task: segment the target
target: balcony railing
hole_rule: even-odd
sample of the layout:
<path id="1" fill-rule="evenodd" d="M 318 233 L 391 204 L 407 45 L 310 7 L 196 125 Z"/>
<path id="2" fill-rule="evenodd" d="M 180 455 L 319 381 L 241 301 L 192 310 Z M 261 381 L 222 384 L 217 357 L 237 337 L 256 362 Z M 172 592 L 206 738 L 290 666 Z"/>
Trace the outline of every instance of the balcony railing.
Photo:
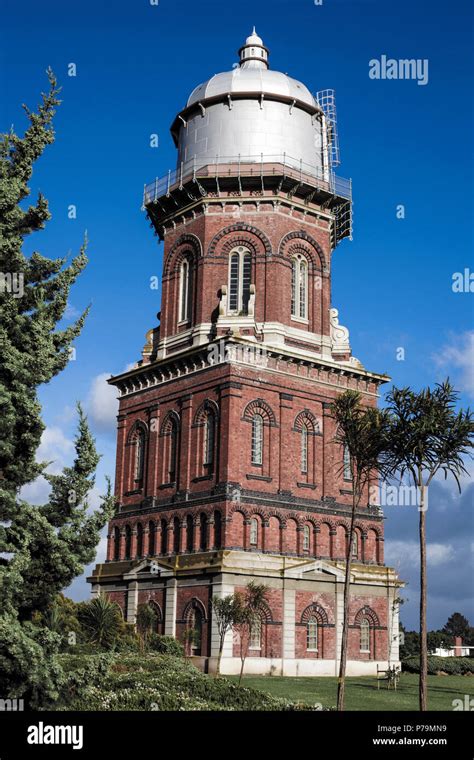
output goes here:
<path id="1" fill-rule="evenodd" d="M 283 153 L 279 155 L 240 155 L 228 157 L 217 156 L 213 159 L 209 158 L 194 158 L 181 164 L 177 169 L 160 178 L 156 178 L 154 182 L 144 185 L 143 207 L 171 193 L 174 189 L 182 189 L 183 185 L 191 179 L 197 182 L 201 179 L 215 178 L 217 182 L 227 177 L 247 178 L 251 177 L 260 178 L 264 187 L 264 177 L 275 176 L 284 176 L 325 191 L 349 201 L 352 199 L 352 191 L 351 180 L 338 177 L 332 172 L 323 171 L 321 167 L 307 163 Z"/>

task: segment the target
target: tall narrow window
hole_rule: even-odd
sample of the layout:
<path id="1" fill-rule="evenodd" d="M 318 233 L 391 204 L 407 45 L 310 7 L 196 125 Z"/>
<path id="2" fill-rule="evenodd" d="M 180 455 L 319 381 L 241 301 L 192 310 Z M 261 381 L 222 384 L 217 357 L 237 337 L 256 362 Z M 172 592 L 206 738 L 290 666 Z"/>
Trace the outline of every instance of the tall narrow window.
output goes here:
<path id="1" fill-rule="evenodd" d="M 306 524 L 303 529 L 303 551 L 307 553 L 309 552 L 310 548 L 310 527 Z"/>
<path id="2" fill-rule="evenodd" d="M 125 558 L 130 560 L 131 556 L 131 543 L 132 533 L 130 525 L 127 525 L 125 529 Z"/>
<path id="3" fill-rule="evenodd" d="M 180 533 L 181 529 L 180 522 L 178 517 L 174 517 L 173 522 L 173 550 L 174 554 L 178 554 L 180 550 Z"/>
<path id="4" fill-rule="evenodd" d="M 215 511 L 214 516 L 214 548 L 218 549 L 221 548 L 222 538 L 222 519 L 220 511 Z"/>
<path id="5" fill-rule="evenodd" d="M 308 471 L 308 427 L 306 423 L 303 422 L 301 432 L 301 472 L 306 474 Z"/>
<path id="6" fill-rule="evenodd" d="M 192 552 L 194 547 L 194 530 L 193 519 L 191 515 L 188 515 L 186 519 L 186 552 Z"/>
<path id="7" fill-rule="evenodd" d="M 250 524 L 250 545 L 253 546 L 257 546 L 258 544 L 258 522 L 256 518 L 252 518 Z"/>
<path id="8" fill-rule="evenodd" d="M 352 480 L 352 476 L 351 459 L 349 449 L 345 444 L 343 454 L 343 474 L 344 480 Z"/>
<path id="9" fill-rule="evenodd" d="M 308 619 L 307 626 L 307 650 L 312 651 L 318 651 L 318 622 L 316 617 L 313 615 Z"/>
<path id="10" fill-rule="evenodd" d="M 203 443 L 203 461 L 204 465 L 212 465 L 214 460 L 215 425 L 215 419 L 212 412 L 208 412 L 205 419 Z"/>
<path id="11" fill-rule="evenodd" d="M 169 453 L 169 471 L 168 469 L 169 480 L 170 484 L 176 482 L 177 461 L 178 439 L 178 427 L 177 423 L 174 418 L 171 422 L 170 438 Z"/>
<path id="12" fill-rule="evenodd" d="M 203 512 L 200 516 L 200 551 L 207 551 L 208 545 L 208 522 L 207 515 Z"/>
<path id="13" fill-rule="evenodd" d="M 359 543 L 357 531 L 353 533 L 352 546 L 352 557 L 356 560 L 359 556 Z"/>
<path id="14" fill-rule="evenodd" d="M 262 627 L 262 621 L 260 616 L 256 616 L 251 626 L 249 645 L 249 649 L 261 649 Z"/>
<path id="15" fill-rule="evenodd" d="M 250 294 L 251 274 L 251 254 L 247 249 L 241 246 L 234 250 L 230 255 L 229 272 L 229 309 L 230 313 L 239 314 L 247 314 Z"/>
<path id="16" fill-rule="evenodd" d="M 168 554 L 168 526 L 166 520 L 162 519 L 161 522 L 161 536 L 160 553 L 164 555 Z"/>
<path id="17" fill-rule="evenodd" d="M 192 267 L 190 258 L 186 256 L 181 263 L 179 285 L 180 289 L 179 294 L 179 321 L 184 322 L 190 320 L 191 311 L 192 289 Z"/>
<path id="18" fill-rule="evenodd" d="M 258 465 L 262 465 L 263 461 L 263 431 L 264 421 L 262 415 L 258 414 L 253 415 L 252 426 L 252 449 L 251 453 L 252 459 L 252 464 Z"/>
<path id="19" fill-rule="evenodd" d="M 139 428 L 136 434 L 135 453 L 135 458 L 134 477 L 135 481 L 139 482 L 143 480 L 144 473 L 145 453 L 145 433 L 143 429 Z"/>
<path id="20" fill-rule="evenodd" d="M 370 626 L 369 621 L 365 618 L 363 618 L 360 624 L 360 652 L 370 652 Z"/>
<path id="21" fill-rule="evenodd" d="M 291 263 L 291 315 L 296 318 L 307 319 L 308 315 L 307 301 L 308 299 L 308 263 L 304 257 L 299 254 L 292 258 Z"/>
<path id="22" fill-rule="evenodd" d="M 113 551 L 114 561 L 118 561 L 120 557 L 120 531 L 117 525 L 114 529 L 113 538 L 113 544 L 114 548 Z"/>

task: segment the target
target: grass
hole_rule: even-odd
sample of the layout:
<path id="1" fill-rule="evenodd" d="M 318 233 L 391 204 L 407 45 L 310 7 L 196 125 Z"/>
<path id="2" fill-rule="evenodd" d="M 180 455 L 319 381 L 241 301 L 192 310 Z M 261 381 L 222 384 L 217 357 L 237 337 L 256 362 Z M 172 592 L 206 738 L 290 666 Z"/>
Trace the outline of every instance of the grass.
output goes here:
<path id="1" fill-rule="evenodd" d="M 416 674 L 402 673 L 397 691 L 387 689 L 386 684 L 380 683 L 380 690 L 377 689 L 377 680 L 373 677 L 350 677 L 346 679 L 346 709 L 354 711 L 399 711 L 418 710 L 418 678 Z M 306 677 L 244 676 L 241 685 L 264 691 L 276 697 L 282 697 L 296 702 L 300 700 L 309 703 L 321 703 L 325 708 L 335 706 L 336 702 L 337 679 L 332 677 Z M 464 699 L 464 695 L 474 698 L 474 676 L 428 676 L 429 711 L 453 711 L 453 699 Z M 227 676 L 234 681 L 239 679 L 235 676 Z"/>

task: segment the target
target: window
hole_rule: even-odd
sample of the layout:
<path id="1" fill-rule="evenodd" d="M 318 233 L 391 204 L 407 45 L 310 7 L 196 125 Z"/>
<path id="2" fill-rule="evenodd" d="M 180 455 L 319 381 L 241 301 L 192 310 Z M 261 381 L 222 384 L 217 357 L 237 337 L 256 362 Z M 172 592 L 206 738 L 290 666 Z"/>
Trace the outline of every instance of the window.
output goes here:
<path id="1" fill-rule="evenodd" d="M 200 517 L 200 551 L 207 551 L 208 543 L 208 520 L 206 514 L 202 513 Z"/>
<path id="2" fill-rule="evenodd" d="M 191 261 L 189 257 L 186 257 L 182 262 L 180 266 L 179 293 L 179 321 L 184 322 L 190 320 L 191 310 L 192 288 L 192 272 Z"/>
<path id="3" fill-rule="evenodd" d="M 349 449 L 345 444 L 343 454 L 343 474 L 344 480 L 352 480 L 352 476 L 351 459 Z"/>
<path id="4" fill-rule="evenodd" d="M 117 525 L 114 529 L 113 538 L 113 551 L 114 561 L 118 561 L 120 557 L 120 531 Z"/>
<path id="5" fill-rule="evenodd" d="M 180 550 L 180 522 L 178 517 L 174 517 L 173 522 L 173 553 L 178 554 Z"/>
<path id="6" fill-rule="evenodd" d="M 370 652 L 370 626 L 369 621 L 365 618 L 363 618 L 360 624 L 360 652 Z"/>
<path id="7" fill-rule="evenodd" d="M 250 524 L 250 545 L 253 546 L 257 546 L 258 544 L 258 522 L 256 518 L 252 518 Z"/>
<path id="8" fill-rule="evenodd" d="M 263 431 L 264 421 L 262 415 L 257 413 L 253 416 L 252 423 L 252 441 L 251 460 L 253 465 L 262 465 L 263 461 Z"/>
<path id="9" fill-rule="evenodd" d="M 292 268 L 291 295 L 291 315 L 296 318 L 307 319 L 308 314 L 307 303 L 308 281 L 308 264 L 305 258 L 299 254 L 291 259 Z"/>
<path id="10" fill-rule="evenodd" d="M 194 545 L 194 530 L 193 519 L 191 515 L 188 515 L 186 519 L 186 552 L 192 552 Z"/>
<path id="11" fill-rule="evenodd" d="M 354 558 L 358 558 L 359 556 L 359 541 L 357 532 L 353 532 L 352 547 L 352 557 Z"/>
<path id="12" fill-rule="evenodd" d="M 301 431 L 301 472 L 305 474 L 308 472 L 308 428 L 306 424 L 307 423 L 303 423 Z"/>
<path id="13" fill-rule="evenodd" d="M 148 555 L 154 556 L 156 549 L 156 536 L 155 523 L 152 521 L 150 521 L 148 527 Z"/>
<path id="14" fill-rule="evenodd" d="M 307 626 L 307 650 L 312 651 L 318 651 L 318 622 L 316 617 L 313 615 L 308 619 Z"/>
<path id="15" fill-rule="evenodd" d="M 144 430 L 140 429 L 136 432 L 135 455 L 135 462 L 134 475 L 135 481 L 139 482 L 143 480 L 144 471 L 145 453 L 145 434 Z"/>
<path id="16" fill-rule="evenodd" d="M 177 449 L 178 428 L 176 420 L 172 418 L 171 425 L 170 435 L 169 462 L 169 469 L 168 473 L 169 477 L 169 482 L 172 483 L 176 481 Z"/>
<path id="17" fill-rule="evenodd" d="M 214 415 L 209 411 L 206 416 L 204 425 L 203 448 L 203 461 L 204 465 L 212 465 L 214 458 L 215 423 Z"/>
<path id="18" fill-rule="evenodd" d="M 309 552 L 310 548 L 310 527 L 306 524 L 303 529 L 303 551 L 305 552 Z"/>
<path id="19" fill-rule="evenodd" d="M 127 525 L 125 529 L 125 558 L 130 560 L 131 556 L 131 543 L 132 533 L 130 525 Z"/>
<path id="20" fill-rule="evenodd" d="M 221 513 L 217 510 L 214 514 L 214 548 L 221 549 L 222 537 L 222 520 Z"/>
<path id="21" fill-rule="evenodd" d="M 161 537 L 160 552 L 164 555 L 168 553 L 168 526 L 166 520 L 163 519 L 161 522 Z"/>
<path id="22" fill-rule="evenodd" d="M 251 627 L 249 645 L 249 649 L 261 649 L 262 627 L 262 622 L 261 617 L 257 616 L 252 623 Z"/>
<path id="23" fill-rule="evenodd" d="M 247 248 L 239 247 L 230 254 L 229 277 L 229 309 L 230 313 L 239 314 L 247 314 L 250 294 L 251 267 L 251 255 Z"/>

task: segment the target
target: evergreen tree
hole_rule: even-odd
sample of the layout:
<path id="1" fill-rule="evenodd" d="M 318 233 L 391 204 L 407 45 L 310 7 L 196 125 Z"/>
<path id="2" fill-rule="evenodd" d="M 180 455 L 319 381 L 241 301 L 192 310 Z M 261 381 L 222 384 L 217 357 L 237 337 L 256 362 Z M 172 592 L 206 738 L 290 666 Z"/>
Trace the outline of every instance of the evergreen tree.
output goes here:
<path id="1" fill-rule="evenodd" d="M 36 462 L 36 454 L 44 428 L 37 391 L 40 385 L 48 382 L 67 366 L 72 343 L 82 330 L 87 314 L 87 309 L 74 324 L 64 329 L 57 327 L 66 309 L 70 288 L 87 264 L 86 242 L 69 265 L 64 258 L 51 260 L 35 251 L 29 258 L 21 252 L 26 236 L 43 228 L 50 215 L 47 201 L 40 192 L 35 204 L 24 207 L 35 162 L 54 139 L 53 120 L 59 92 L 52 70 L 47 70 L 50 86 L 35 114 L 24 106 L 30 123 L 22 139 L 12 131 L 0 136 L 0 601 L 0 679 L 10 696 L 25 696 L 32 707 L 54 697 L 62 674 L 53 657 L 61 639 L 56 633 L 31 622 L 32 616 L 48 607 L 61 589 L 66 588 L 93 558 L 101 530 L 114 509 L 109 485 L 100 510 L 90 513 L 86 497 L 94 484 L 94 474 L 99 458 L 85 418 L 80 407 L 75 462 L 60 475 L 45 474 L 46 463 Z M 33 507 L 19 496 L 20 489 L 43 473 L 52 487 L 48 504 Z"/>

